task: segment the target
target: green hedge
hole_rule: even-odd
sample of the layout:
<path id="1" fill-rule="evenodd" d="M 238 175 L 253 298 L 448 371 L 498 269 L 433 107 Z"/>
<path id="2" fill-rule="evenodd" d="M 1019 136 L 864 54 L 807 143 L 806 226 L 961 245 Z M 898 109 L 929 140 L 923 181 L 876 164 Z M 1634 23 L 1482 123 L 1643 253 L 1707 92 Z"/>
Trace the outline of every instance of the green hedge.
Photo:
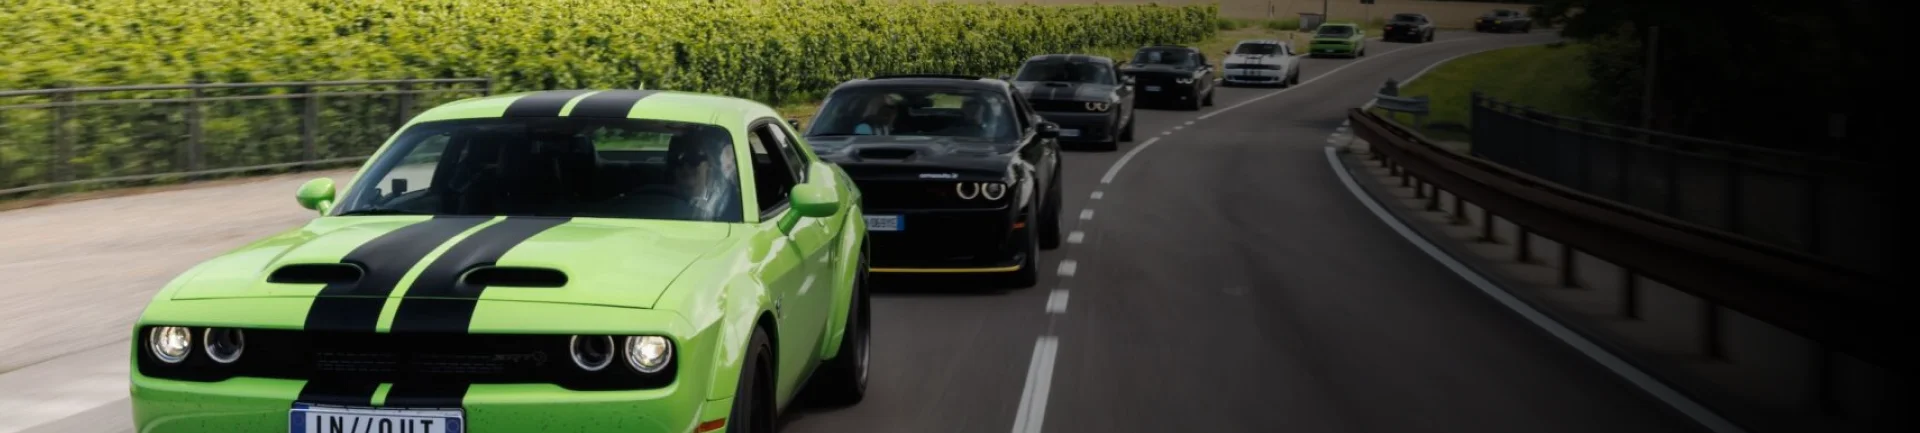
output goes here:
<path id="1" fill-rule="evenodd" d="M 495 92 L 563 88 L 654 88 L 722 93 L 779 104 L 815 99 L 842 80 L 885 73 L 931 72 L 991 75 L 1007 71 L 1034 54 L 1205 40 L 1216 31 L 1217 6 L 1096 5 L 1046 6 L 906 1 L 822 0 L 12 0 L 0 4 L 0 89 L 174 83 L 492 77 Z M 112 106 L 82 108 L 68 130 L 80 138 L 69 162 L 76 177 L 179 171 L 179 107 Z M 294 102 L 248 101 L 207 106 L 207 168 L 283 162 L 299 156 Z M 52 166 L 47 110 L 0 110 L 0 189 L 44 182 Z M 393 103 L 375 98 L 329 99 L 324 115 L 325 156 L 368 151 L 391 129 Z M 22 98 L 0 98 L 0 105 L 39 102 Z M 454 97 L 421 99 L 419 109 Z"/>

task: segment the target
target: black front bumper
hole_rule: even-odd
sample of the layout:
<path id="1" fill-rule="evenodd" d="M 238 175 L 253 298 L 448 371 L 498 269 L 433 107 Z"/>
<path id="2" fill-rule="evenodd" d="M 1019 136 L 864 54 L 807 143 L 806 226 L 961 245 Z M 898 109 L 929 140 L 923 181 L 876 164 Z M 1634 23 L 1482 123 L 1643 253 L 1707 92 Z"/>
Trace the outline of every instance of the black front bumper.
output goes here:
<path id="1" fill-rule="evenodd" d="M 1168 82 L 1142 82 L 1137 85 L 1138 92 L 1135 97 L 1140 100 L 1163 102 L 1179 101 L 1184 102 L 1190 101 L 1200 97 L 1197 92 L 1198 84 L 1177 84 L 1168 79 Z"/>
<path id="2" fill-rule="evenodd" d="M 1039 113 L 1047 120 L 1060 126 L 1061 132 L 1057 140 L 1064 143 L 1107 142 L 1116 140 L 1118 123 L 1116 119 L 1123 107 L 1113 106 L 1106 112 L 1095 113 L 1077 112 L 1061 112 L 1043 111 Z"/>
<path id="3" fill-rule="evenodd" d="M 1405 40 L 1424 39 L 1426 33 L 1415 28 L 1408 29 L 1396 29 L 1383 32 L 1382 37 L 1383 40 Z"/>
<path id="4" fill-rule="evenodd" d="M 867 218 L 899 218 L 897 231 L 874 230 L 875 224 L 869 223 L 868 239 L 871 243 L 871 271 L 882 273 L 962 272 L 1009 272 L 1017 269 L 1025 258 L 1025 227 L 1015 228 L 1016 223 L 1024 221 L 1024 216 L 1013 210 L 998 209 L 933 210 L 868 209 L 864 212 Z"/>

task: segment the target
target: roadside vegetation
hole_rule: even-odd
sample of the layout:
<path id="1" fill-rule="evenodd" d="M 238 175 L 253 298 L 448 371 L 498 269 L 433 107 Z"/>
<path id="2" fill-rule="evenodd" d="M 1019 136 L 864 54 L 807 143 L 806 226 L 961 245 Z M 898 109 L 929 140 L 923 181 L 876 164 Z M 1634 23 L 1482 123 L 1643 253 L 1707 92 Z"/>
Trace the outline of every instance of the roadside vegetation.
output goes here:
<path id="1" fill-rule="evenodd" d="M 1410 83 L 1402 83 L 1400 95 L 1404 97 L 1428 96 L 1431 111 L 1420 133 L 1437 140 L 1464 143 L 1469 141 L 1471 93 L 1477 89 L 1485 96 L 1562 115 L 1604 121 L 1619 120 L 1607 118 L 1588 92 L 1592 80 L 1583 72 L 1592 47 L 1584 44 L 1549 44 L 1500 49 L 1461 57 L 1437 66 Z M 1412 114 L 1397 114 L 1396 121 L 1410 127 L 1414 125 Z M 1376 107 L 1373 112 L 1386 116 L 1392 114 Z M 1464 147 L 1456 146 L 1456 151 L 1465 151 Z"/>

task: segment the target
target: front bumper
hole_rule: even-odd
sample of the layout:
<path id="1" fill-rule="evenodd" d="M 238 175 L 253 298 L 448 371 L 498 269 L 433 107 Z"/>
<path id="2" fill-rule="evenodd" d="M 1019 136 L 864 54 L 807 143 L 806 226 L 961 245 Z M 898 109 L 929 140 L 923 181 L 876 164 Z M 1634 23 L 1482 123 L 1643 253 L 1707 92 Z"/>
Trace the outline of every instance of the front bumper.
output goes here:
<path id="1" fill-rule="evenodd" d="M 572 391 L 546 384 L 473 385 L 466 391 L 460 404 L 467 432 L 541 431 L 616 432 L 689 432 L 701 421 L 726 417 L 731 405 L 731 398 L 706 400 L 702 391 L 676 384 L 665 388 L 629 391 Z M 212 383 L 165 380 L 142 376 L 135 372 L 132 378 L 131 401 L 136 430 L 144 433 L 265 432 L 291 432 L 290 412 L 307 381 L 301 380 L 238 378 Z M 375 392 L 374 406 L 379 407 L 389 386 L 382 386 Z"/>
<path id="2" fill-rule="evenodd" d="M 1286 71 L 1278 69 L 1225 69 L 1223 73 L 1223 82 L 1239 84 L 1278 84 L 1286 78 Z"/>
<path id="3" fill-rule="evenodd" d="M 901 210 L 871 209 L 864 212 L 871 217 L 899 216 L 899 231 L 869 231 L 871 271 L 878 273 L 902 273 L 1011 272 L 1017 270 L 1024 257 L 1024 216 L 1003 207 L 998 209 L 968 210 Z"/>
<path id="4" fill-rule="evenodd" d="M 1355 44 L 1322 44 L 1316 43 L 1310 45 L 1309 54 L 1313 55 L 1332 54 L 1352 54 L 1356 52 L 1359 45 Z"/>
<path id="5" fill-rule="evenodd" d="M 1061 142 L 1104 142 L 1113 141 L 1116 137 L 1118 123 L 1115 119 L 1124 107 L 1112 106 L 1106 112 L 1092 113 L 1059 112 L 1045 111 L 1039 113 L 1047 120 L 1059 125 L 1062 131 L 1057 140 Z"/>
<path id="6" fill-rule="evenodd" d="M 1183 84 L 1161 82 L 1163 83 L 1145 83 L 1138 85 L 1139 93 L 1136 94 L 1136 98 L 1157 101 L 1189 101 L 1197 97 L 1197 83 Z"/>

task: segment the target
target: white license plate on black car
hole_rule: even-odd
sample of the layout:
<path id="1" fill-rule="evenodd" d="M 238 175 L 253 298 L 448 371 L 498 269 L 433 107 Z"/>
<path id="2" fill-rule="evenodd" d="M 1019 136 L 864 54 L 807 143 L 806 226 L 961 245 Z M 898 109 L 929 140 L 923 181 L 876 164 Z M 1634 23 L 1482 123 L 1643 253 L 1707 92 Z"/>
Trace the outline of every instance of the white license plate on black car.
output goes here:
<path id="1" fill-rule="evenodd" d="M 1145 86 L 1144 89 L 1149 92 L 1156 92 L 1161 90 L 1161 87 L 1157 86 Z"/>
<path id="2" fill-rule="evenodd" d="M 899 215 L 866 215 L 864 217 L 869 231 L 895 232 L 903 230 L 903 218 Z"/>
<path id="3" fill-rule="evenodd" d="M 1078 137 L 1081 133 L 1076 129 L 1061 129 L 1058 134 L 1063 137 Z"/>
<path id="4" fill-rule="evenodd" d="M 463 412 L 459 410 L 428 410 L 353 408 L 296 404 L 290 412 L 290 433 L 320 433 L 343 432 L 366 433 L 464 433 L 464 423 Z"/>

